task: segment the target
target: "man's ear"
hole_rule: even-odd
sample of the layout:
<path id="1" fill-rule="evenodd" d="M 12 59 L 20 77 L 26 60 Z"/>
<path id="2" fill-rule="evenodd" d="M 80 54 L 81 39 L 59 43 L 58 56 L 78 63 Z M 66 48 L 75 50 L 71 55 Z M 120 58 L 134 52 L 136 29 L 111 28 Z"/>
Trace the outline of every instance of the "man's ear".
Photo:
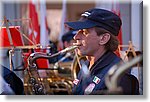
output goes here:
<path id="1" fill-rule="evenodd" d="M 99 44 L 102 45 L 106 44 L 110 39 L 110 34 L 108 33 L 104 33 L 106 34 L 100 35 L 100 39 Z"/>

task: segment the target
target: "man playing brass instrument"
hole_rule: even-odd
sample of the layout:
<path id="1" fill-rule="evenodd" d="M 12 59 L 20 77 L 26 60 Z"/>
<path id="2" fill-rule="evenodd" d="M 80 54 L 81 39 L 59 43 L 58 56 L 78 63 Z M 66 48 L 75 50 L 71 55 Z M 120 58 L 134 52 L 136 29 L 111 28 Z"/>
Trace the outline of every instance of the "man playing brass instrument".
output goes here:
<path id="1" fill-rule="evenodd" d="M 113 53 L 118 47 L 119 43 L 118 38 L 117 40 L 118 33 L 122 24 L 121 19 L 115 14 L 111 12 L 106 10 L 93 8 L 84 12 L 81 16 L 80 20 L 75 22 L 66 22 L 67 25 L 74 30 L 78 30 L 78 31 L 74 37 L 77 43 L 73 44 L 78 46 L 77 50 L 76 50 L 78 55 L 85 56 L 89 62 L 88 67 L 89 71 L 89 75 L 85 76 L 84 77 L 83 70 L 81 70 L 78 74 L 77 80 L 76 78 L 73 83 L 74 83 L 73 94 L 82 94 L 80 95 L 87 94 L 91 94 L 97 91 L 104 90 L 108 89 L 107 88 L 105 84 L 105 77 L 104 77 L 110 68 L 114 65 L 122 61 L 117 55 Z M 125 73 L 118 81 L 118 85 L 121 86 L 122 90 L 122 94 L 139 94 L 139 86 L 138 81 L 135 77 L 128 73 Z"/>

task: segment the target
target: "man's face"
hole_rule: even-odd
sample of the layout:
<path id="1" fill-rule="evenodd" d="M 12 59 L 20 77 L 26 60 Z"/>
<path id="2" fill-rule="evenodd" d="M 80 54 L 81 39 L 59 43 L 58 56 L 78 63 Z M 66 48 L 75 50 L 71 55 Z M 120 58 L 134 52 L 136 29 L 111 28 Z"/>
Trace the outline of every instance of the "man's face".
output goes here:
<path id="1" fill-rule="evenodd" d="M 86 56 L 92 56 L 98 51 L 99 47 L 99 37 L 96 32 L 94 28 L 91 28 L 87 29 L 79 30 L 75 36 L 74 37 L 75 41 L 76 39 L 76 45 L 80 46 L 79 47 L 78 49 L 77 47 L 77 52 L 79 55 Z"/>

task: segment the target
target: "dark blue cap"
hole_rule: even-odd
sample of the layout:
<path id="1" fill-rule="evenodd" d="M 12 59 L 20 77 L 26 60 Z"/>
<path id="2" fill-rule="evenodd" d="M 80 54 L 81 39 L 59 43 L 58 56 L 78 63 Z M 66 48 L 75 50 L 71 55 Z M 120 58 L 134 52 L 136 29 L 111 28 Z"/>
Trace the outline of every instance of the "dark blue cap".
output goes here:
<path id="1" fill-rule="evenodd" d="M 79 21 L 73 22 L 68 22 L 64 23 L 66 24 L 71 28 L 75 30 L 86 29 L 94 27 L 99 27 L 104 29 L 108 31 L 114 35 L 117 36 L 119 32 L 120 28 L 122 24 L 120 17 L 115 14 L 112 12 L 107 10 L 94 8 L 86 11 L 82 14 L 81 15 L 81 19 Z"/>
<path id="2" fill-rule="evenodd" d="M 73 30 L 72 30 L 70 31 L 69 31 L 62 36 L 62 40 L 63 42 L 67 41 L 68 42 L 73 39 L 74 35 L 78 32 Z"/>

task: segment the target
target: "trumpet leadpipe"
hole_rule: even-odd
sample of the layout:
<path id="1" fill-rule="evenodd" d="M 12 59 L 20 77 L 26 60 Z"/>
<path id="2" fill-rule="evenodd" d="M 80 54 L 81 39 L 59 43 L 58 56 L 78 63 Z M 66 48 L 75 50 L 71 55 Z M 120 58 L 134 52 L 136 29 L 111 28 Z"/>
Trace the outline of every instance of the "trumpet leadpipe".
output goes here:
<path id="1" fill-rule="evenodd" d="M 66 48 L 65 49 L 60 51 L 61 54 L 69 52 L 79 47 L 77 46 L 70 46 Z"/>

